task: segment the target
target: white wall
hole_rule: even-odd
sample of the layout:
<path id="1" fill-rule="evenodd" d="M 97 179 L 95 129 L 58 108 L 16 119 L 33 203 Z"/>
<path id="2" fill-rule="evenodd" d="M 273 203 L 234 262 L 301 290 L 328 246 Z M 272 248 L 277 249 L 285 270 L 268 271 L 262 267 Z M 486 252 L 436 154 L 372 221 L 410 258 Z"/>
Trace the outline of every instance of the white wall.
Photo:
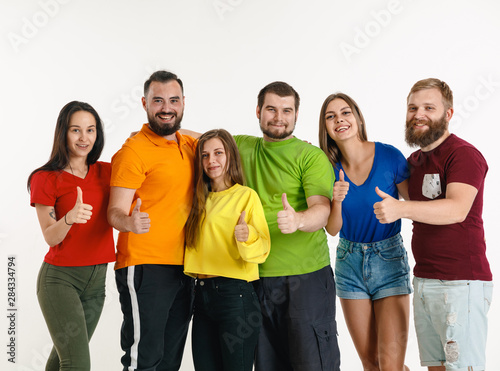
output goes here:
<path id="1" fill-rule="evenodd" d="M 500 219 L 498 215 L 499 197 L 494 188 L 500 183 L 496 110 L 500 95 L 499 45 L 500 41 L 500 3 L 493 1 L 446 0 L 442 1 L 396 0 L 332 1 L 197 0 L 187 1 L 157 0 L 32 0 L 16 1 L 0 0 L 0 121 L 3 135 L 0 147 L 1 199 L 0 232 L 0 361 L 2 370 L 41 371 L 51 343 L 35 295 L 36 275 L 47 249 L 26 190 L 26 178 L 33 169 L 43 164 L 49 156 L 57 113 L 70 100 L 83 100 L 93 105 L 105 121 L 107 140 L 102 159 L 108 161 L 132 131 L 138 130 L 146 118 L 140 104 L 142 84 L 151 72 L 162 67 L 176 72 L 185 82 L 186 108 L 183 126 L 201 131 L 221 126 L 233 133 L 260 134 L 255 114 L 256 94 L 265 84 L 277 80 L 287 81 L 299 91 L 302 101 L 296 135 L 316 145 L 319 109 L 327 94 L 339 91 L 352 95 L 362 107 L 370 139 L 391 143 L 408 155 L 411 151 L 403 141 L 406 96 L 413 83 L 422 78 L 437 77 L 449 83 L 455 94 L 455 114 L 450 130 L 479 147 L 490 165 L 485 188 L 484 217 L 489 257 L 495 277 L 500 274 L 500 239 L 496 234 Z M 105 310 L 92 342 L 93 370 L 120 369 L 119 329 L 122 317 L 110 266 Z M 16 365 L 7 362 L 7 257 L 12 255 L 17 259 L 17 314 Z M 498 367 L 497 356 L 500 325 L 497 287 L 490 315 L 490 338 L 487 351 L 489 371 Z M 361 367 L 346 329 L 339 305 L 338 319 L 343 370 L 357 370 Z M 406 362 L 413 369 L 420 369 L 415 334 L 411 331 Z M 411 223 L 404 220 L 403 234 L 408 248 L 411 235 Z M 192 370 L 189 347 L 181 369 Z M 331 238 L 331 252 L 335 251 L 336 239 Z"/>

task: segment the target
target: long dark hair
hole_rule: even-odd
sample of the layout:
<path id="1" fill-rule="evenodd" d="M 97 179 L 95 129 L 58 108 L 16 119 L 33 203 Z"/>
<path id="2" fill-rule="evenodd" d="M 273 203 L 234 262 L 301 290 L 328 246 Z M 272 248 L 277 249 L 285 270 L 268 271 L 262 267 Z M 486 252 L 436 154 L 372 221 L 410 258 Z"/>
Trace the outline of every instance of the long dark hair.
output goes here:
<path id="1" fill-rule="evenodd" d="M 201 225 L 205 217 L 205 206 L 208 195 L 211 190 L 210 178 L 205 173 L 203 169 L 202 158 L 202 153 L 205 143 L 209 140 L 215 138 L 221 139 L 226 155 L 225 183 L 229 186 L 236 184 L 244 184 L 244 179 L 239 152 L 236 143 L 230 133 L 223 129 L 214 129 L 203 134 L 198 140 L 194 163 L 194 190 L 193 205 L 190 214 L 186 223 L 186 246 L 193 248 L 196 244 Z"/>
<path id="2" fill-rule="evenodd" d="M 321 148 L 327 156 L 334 167 L 342 159 L 342 155 L 336 143 L 329 135 L 326 128 L 326 120 L 325 115 L 329 103 L 336 99 L 343 99 L 351 109 L 358 125 L 358 135 L 360 140 L 364 142 L 368 140 L 367 137 L 366 127 L 364 118 L 358 105 L 351 97 L 346 94 L 339 92 L 328 96 L 321 107 L 319 119 L 319 143 Z"/>
<path id="3" fill-rule="evenodd" d="M 59 171 L 64 169 L 69 163 L 69 152 L 67 144 L 67 134 L 71 117 L 75 113 L 79 111 L 84 111 L 88 112 L 94 116 L 96 123 L 96 140 L 92 149 L 87 156 L 87 165 L 93 165 L 99 158 L 104 146 L 104 134 L 102 122 L 98 114 L 94 108 L 87 103 L 77 101 L 73 101 L 66 104 L 61 110 L 58 117 L 55 130 L 52 152 L 48 161 L 46 164 L 34 170 L 30 175 L 27 182 L 28 191 L 30 191 L 31 181 L 34 174 L 40 171 Z"/>

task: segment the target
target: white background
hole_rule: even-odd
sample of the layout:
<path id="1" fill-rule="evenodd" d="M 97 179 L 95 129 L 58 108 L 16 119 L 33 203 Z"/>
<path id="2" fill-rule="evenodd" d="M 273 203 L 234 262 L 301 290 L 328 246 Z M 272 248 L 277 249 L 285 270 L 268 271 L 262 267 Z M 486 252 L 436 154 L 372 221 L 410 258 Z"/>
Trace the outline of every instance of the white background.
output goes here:
<path id="1" fill-rule="evenodd" d="M 403 141 L 406 96 L 413 83 L 422 78 L 437 77 L 447 82 L 455 93 L 455 114 L 450 130 L 472 143 L 483 153 L 489 164 L 484 197 L 484 218 L 489 258 L 495 278 L 500 274 L 498 195 L 494 190 L 499 183 L 497 111 L 500 93 L 499 49 L 500 41 L 500 3 L 493 0 L 466 1 L 372 0 L 368 1 L 202 0 L 181 1 L 163 0 L 30 0 L 18 1 L 0 0 L 0 118 L 2 137 L 0 152 L 1 193 L 0 240 L 0 366 L 2 370 L 42 370 L 51 342 L 36 299 L 35 286 L 38 270 L 47 249 L 26 190 L 26 179 L 31 171 L 47 161 L 51 149 L 56 118 L 63 105 L 72 100 L 87 101 L 95 107 L 106 123 L 106 145 L 101 159 L 108 161 L 132 131 L 138 130 L 146 118 L 140 103 L 143 81 L 155 70 L 162 68 L 176 72 L 185 83 L 186 106 L 183 127 L 201 131 L 219 127 L 228 129 L 231 133 L 260 135 L 255 109 L 257 92 L 270 81 L 283 80 L 295 87 L 302 99 L 296 135 L 317 145 L 318 117 L 322 102 L 331 92 L 342 91 L 351 95 L 360 105 L 366 119 L 369 139 L 393 144 L 408 156 L 412 151 Z M 119 332 L 121 316 L 113 273 L 110 265 L 105 308 L 92 342 L 93 370 L 120 370 Z M 7 258 L 15 254 L 17 263 L 17 313 L 16 364 L 7 363 Z M 490 313 L 490 333 L 487 351 L 488 370 L 498 370 L 499 306 L 496 287 Z M 342 312 L 338 306 L 339 335 L 343 370 L 360 370 L 361 366 L 344 323 Z M 412 328 L 408 345 L 407 364 L 413 369 L 420 369 L 415 335 Z M 182 370 L 193 370 L 188 342 Z M 403 235 L 409 250 L 411 222 L 404 220 Z M 337 239 L 331 238 L 330 246 L 333 258 Z"/>

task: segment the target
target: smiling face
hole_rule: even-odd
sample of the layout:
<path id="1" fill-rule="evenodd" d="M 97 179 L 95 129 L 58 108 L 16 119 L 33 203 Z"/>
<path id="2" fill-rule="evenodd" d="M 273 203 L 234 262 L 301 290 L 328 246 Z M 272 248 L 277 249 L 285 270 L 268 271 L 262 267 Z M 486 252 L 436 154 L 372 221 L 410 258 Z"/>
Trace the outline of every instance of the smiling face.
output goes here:
<path id="1" fill-rule="evenodd" d="M 92 149 L 97 138 L 96 125 L 96 121 L 94 117 L 91 113 L 84 111 L 77 111 L 71 115 L 67 133 L 67 145 L 70 158 L 82 157 L 86 158 Z"/>
<path id="2" fill-rule="evenodd" d="M 443 138 L 448 132 L 448 124 L 453 114 L 453 108 L 446 109 L 443 101 L 441 92 L 435 88 L 430 88 L 417 91 L 411 94 L 408 98 L 405 139 L 410 146 L 418 146 L 424 150 L 429 150 L 436 146 L 440 143 L 439 139 Z"/>
<path id="3" fill-rule="evenodd" d="M 326 130 L 329 136 L 336 142 L 353 138 L 360 139 L 358 134 L 359 128 L 355 115 L 353 113 L 351 107 L 342 99 L 338 98 L 331 101 L 326 108 L 325 117 Z"/>
<path id="4" fill-rule="evenodd" d="M 219 138 L 215 137 L 206 141 L 203 146 L 201 154 L 203 170 L 210 180 L 213 191 L 220 191 L 227 188 L 226 182 L 227 160 L 226 151 L 222 142 Z"/>
<path id="5" fill-rule="evenodd" d="M 257 117 L 259 120 L 261 129 L 264 135 L 264 140 L 269 141 L 279 141 L 289 139 L 291 138 L 295 125 L 298 113 L 295 110 L 295 100 L 294 96 L 286 96 L 282 97 L 273 93 L 267 93 L 264 99 L 264 102 L 261 108 L 257 107 Z"/>
<path id="6" fill-rule="evenodd" d="M 152 131 L 161 136 L 165 137 L 173 134 L 180 129 L 180 124 L 182 120 L 184 108 L 184 99 L 181 86 L 176 80 L 172 80 L 165 83 L 154 81 L 150 84 L 147 96 L 142 98 L 143 106 L 147 113 L 149 125 Z"/>

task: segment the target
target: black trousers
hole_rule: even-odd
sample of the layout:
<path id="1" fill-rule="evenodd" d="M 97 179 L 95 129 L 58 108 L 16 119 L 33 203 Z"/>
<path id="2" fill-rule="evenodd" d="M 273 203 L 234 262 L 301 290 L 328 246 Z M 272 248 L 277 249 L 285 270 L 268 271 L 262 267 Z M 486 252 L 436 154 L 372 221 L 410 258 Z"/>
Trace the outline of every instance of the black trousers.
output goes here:
<path id="1" fill-rule="evenodd" d="M 140 371 L 177 371 L 180 367 L 189 325 L 192 314 L 194 280 L 183 273 L 183 266 L 165 265 L 139 265 L 124 268 L 114 271 L 123 315 L 123 322 L 121 332 L 121 346 L 125 353 L 121 360 L 125 371 L 135 370 Z"/>
<path id="2" fill-rule="evenodd" d="M 327 266 L 317 271 L 301 275 L 278 277 L 262 277 L 256 284 L 256 291 L 260 301 L 263 321 L 257 348 L 256 359 L 256 371 L 340 371 L 340 353 L 337 339 L 336 316 L 336 296 L 335 285 L 332 268 Z"/>

